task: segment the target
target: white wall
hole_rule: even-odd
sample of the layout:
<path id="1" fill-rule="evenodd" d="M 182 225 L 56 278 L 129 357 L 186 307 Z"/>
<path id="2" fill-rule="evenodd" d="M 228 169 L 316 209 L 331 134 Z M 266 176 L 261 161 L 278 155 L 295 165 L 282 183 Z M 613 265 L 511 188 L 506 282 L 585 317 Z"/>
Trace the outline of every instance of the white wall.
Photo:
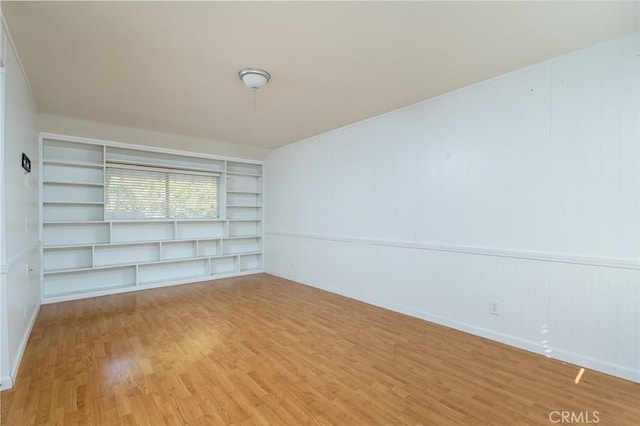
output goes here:
<path id="1" fill-rule="evenodd" d="M 2 58 L 4 76 L 1 100 L 3 112 L 0 116 L 3 122 L 0 138 L 2 142 L 2 172 L 0 214 L 1 254 L 0 323 L 0 382 L 3 390 L 11 386 L 17 372 L 28 337 L 39 308 L 41 296 L 38 200 L 39 158 L 37 116 L 37 109 L 21 66 L 2 24 Z M 25 152 L 32 162 L 32 171 L 28 175 L 21 167 L 21 154 Z"/>
<path id="2" fill-rule="evenodd" d="M 640 382 L 640 34 L 620 38 L 354 125 L 275 150 L 268 156 L 265 166 L 265 262 L 267 272 L 625 378 Z M 500 316 L 489 315 L 489 300 L 500 301 Z"/>
<path id="3" fill-rule="evenodd" d="M 96 122 L 75 118 L 42 113 L 39 116 L 39 124 L 41 132 L 46 132 L 67 135 L 144 145 L 161 148 L 177 149 L 184 151 L 198 152 L 216 155 L 248 159 L 263 160 L 271 150 L 264 148 L 185 136 L 170 134 L 148 130 Z"/>

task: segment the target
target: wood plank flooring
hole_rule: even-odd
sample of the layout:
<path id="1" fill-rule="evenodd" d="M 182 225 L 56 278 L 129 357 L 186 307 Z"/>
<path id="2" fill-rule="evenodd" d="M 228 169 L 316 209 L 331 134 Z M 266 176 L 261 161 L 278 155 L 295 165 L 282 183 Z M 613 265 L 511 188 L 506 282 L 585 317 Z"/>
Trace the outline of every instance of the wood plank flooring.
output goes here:
<path id="1" fill-rule="evenodd" d="M 14 389 L 2 393 L 2 425 L 222 425 L 226 424 L 321 425 L 403 425 L 550 424 L 550 412 L 572 411 L 591 421 L 596 410 L 600 425 L 640 425 L 640 385 L 588 370 L 577 385 L 573 381 L 580 368 L 272 276 L 256 275 L 41 306 Z"/>

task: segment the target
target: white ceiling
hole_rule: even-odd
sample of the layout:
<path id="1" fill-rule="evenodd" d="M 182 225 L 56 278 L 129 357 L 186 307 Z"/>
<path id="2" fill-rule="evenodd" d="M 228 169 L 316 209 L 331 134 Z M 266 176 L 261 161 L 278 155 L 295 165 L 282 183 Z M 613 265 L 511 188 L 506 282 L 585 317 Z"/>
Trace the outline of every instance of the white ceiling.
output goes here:
<path id="1" fill-rule="evenodd" d="M 272 148 L 277 147 L 379 114 L 638 29 L 639 2 L 273 2 L 3 2 L 2 9 L 25 68 L 41 112 L 172 133 Z M 258 91 L 255 113 L 251 90 L 243 86 L 236 73 L 243 67 L 263 67 L 273 75 L 269 86 Z"/>

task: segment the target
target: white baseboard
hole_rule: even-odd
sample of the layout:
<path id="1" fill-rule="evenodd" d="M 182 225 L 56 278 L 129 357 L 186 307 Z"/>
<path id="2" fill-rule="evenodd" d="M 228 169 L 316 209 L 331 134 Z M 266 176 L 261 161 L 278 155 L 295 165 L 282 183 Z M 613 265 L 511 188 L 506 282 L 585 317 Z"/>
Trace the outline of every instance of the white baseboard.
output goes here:
<path id="1" fill-rule="evenodd" d="M 29 324 L 21 340 L 11 371 L 11 375 L 9 378 L 10 382 L 5 388 L 4 383 L 4 377 L 2 384 L 2 390 L 6 390 L 12 388 L 16 380 L 19 371 L 20 365 L 26 349 L 27 344 L 40 309 L 40 305 L 38 305 L 34 311 L 29 322 Z"/>
<path id="2" fill-rule="evenodd" d="M 131 292 L 148 290 L 156 288 L 181 285 L 202 282 L 211 281 L 228 278 L 238 277 L 263 273 L 263 269 L 237 272 L 198 277 L 192 279 L 172 281 L 145 285 L 126 287 L 115 289 L 103 290 L 99 290 L 83 293 L 59 296 L 46 297 L 42 299 L 42 304 L 49 304 L 96 297 L 112 295 Z"/>
<path id="3" fill-rule="evenodd" d="M 640 372 L 627 367 L 592 358 L 582 355 L 564 351 L 553 347 L 546 347 L 536 342 L 497 332 L 437 315 L 412 309 L 375 299 L 367 299 L 335 287 L 323 287 L 310 283 L 303 282 L 294 278 L 278 274 L 267 270 L 266 273 L 343 296 L 366 303 L 441 325 L 531 352 L 593 370 L 635 382 L 640 383 Z"/>
<path id="4" fill-rule="evenodd" d="M 582 355 L 561 350 L 552 346 L 546 347 L 539 343 L 509 335 L 436 315 L 421 312 L 377 300 L 365 301 L 365 302 L 397 312 L 438 324 L 491 340 L 551 358 L 573 364 L 579 366 L 640 383 L 640 372 L 626 367 L 595 359 Z"/>
<path id="5" fill-rule="evenodd" d="M 12 388 L 13 386 L 13 381 L 11 376 L 3 376 L 5 377 L 0 377 L 0 391 L 4 391 Z"/>

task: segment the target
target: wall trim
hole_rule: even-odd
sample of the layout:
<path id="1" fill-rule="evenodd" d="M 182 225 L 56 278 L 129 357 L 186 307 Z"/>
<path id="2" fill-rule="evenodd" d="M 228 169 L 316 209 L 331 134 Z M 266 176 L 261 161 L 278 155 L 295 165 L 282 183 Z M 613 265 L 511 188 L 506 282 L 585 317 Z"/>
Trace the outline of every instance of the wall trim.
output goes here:
<path id="1" fill-rule="evenodd" d="M 449 318 L 420 311 L 373 298 L 363 298 L 355 294 L 336 287 L 323 287 L 291 277 L 268 271 L 265 273 L 305 285 L 316 288 L 379 307 L 437 324 L 524 350 L 554 359 L 587 368 L 635 382 L 640 384 L 640 370 L 636 370 L 623 366 L 591 358 L 552 347 L 546 347 L 540 343 L 493 331 L 485 328 L 454 320 Z"/>
<path id="2" fill-rule="evenodd" d="M 491 340 L 551 358 L 594 370 L 640 383 L 640 372 L 627 367 L 595 359 L 581 355 L 561 350 L 552 346 L 546 347 L 540 343 L 520 338 L 444 317 L 419 311 L 390 303 L 377 299 L 372 299 L 369 303 L 387 309 L 448 327 Z"/>
<path id="3" fill-rule="evenodd" d="M 11 369 L 11 386 L 6 388 L 3 385 L 2 390 L 10 389 L 16 381 L 21 363 L 23 357 L 33 328 L 39 313 L 40 305 L 37 305 L 32 315 L 19 346 L 13 365 Z"/>
<path id="4" fill-rule="evenodd" d="M 640 260 L 617 258 L 594 257 L 578 255 L 569 255 L 554 253 L 527 251 L 458 245 L 390 240 L 372 239 L 357 237 L 318 234 L 272 231 L 265 231 L 264 235 L 328 241 L 364 245 L 372 245 L 435 251 L 460 253 L 474 255 L 513 258 L 548 262 L 583 265 L 612 268 L 640 270 Z"/>
<path id="5" fill-rule="evenodd" d="M 5 263 L 0 266 L 0 273 L 7 273 L 19 260 L 33 251 L 40 248 L 41 240 L 36 240 L 30 245 L 25 247 L 9 259 Z"/>
<path id="6" fill-rule="evenodd" d="M 11 376 L 3 376 L 5 377 L 0 377 L 0 391 L 10 390 L 13 386 L 13 380 Z"/>

